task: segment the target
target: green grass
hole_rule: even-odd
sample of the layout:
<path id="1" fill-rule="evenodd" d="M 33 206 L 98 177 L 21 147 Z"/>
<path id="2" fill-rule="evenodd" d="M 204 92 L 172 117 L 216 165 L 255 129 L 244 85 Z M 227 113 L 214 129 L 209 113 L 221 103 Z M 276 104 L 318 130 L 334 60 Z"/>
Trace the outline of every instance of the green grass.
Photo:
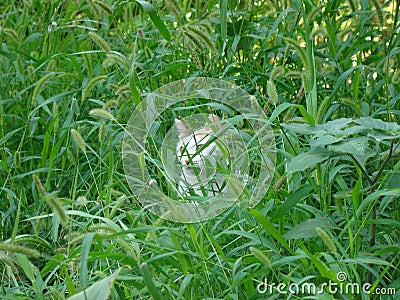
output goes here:
<path id="1" fill-rule="evenodd" d="M 90 0 L 20 1 L 2 0 L 0 9 L 0 299 L 86 299 L 81 292 L 86 289 L 87 299 L 131 299 L 282 299 L 290 296 L 279 294 L 276 287 L 279 283 L 314 283 L 318 288 L 329 281 L 338 283 L 337 273 L 347 273 L 346 283 L 372 283 L 372 290 L 395 288 L 399 297 L 400 154 L 399 5 L 398 1 L 213 1 L 108 1 Z M 236 204 L 217 217 L 203 223 L 183 224 L 167 221 L 148 212 L 132 194 L 124 174 L 122 155 L 124 129 L 134 108 L 151 92 L 170 82 L 196 76 L 219 78 L 234 83 L 256 97 L 265 114 L 271 118 L 277 148 L 275 177 L 263 200 L 253 209 Z M 158 153 L 164 136 L 176 118 L 199 113 L 215 113 L 228 119 L 235 117 L 215 105 L 207 107 L 202 101 L 190 100 L 161 115 L 158 132 L 147 152 Z M 380 299 L 378 295 L 351 295 L 326 292 L 308 299 Z M 274 293 L 260 294 L 256 286 L 266 279 L 275 285 Z M 160 179 L 158 169 L 153 168 L 154 179 Z M 252 133 L 245 122 L 241 131 Z M 299 299 L 308 296 L 299 294 L 291 298 Z M 383 299 L 397 299 L 386 294 Z"/>

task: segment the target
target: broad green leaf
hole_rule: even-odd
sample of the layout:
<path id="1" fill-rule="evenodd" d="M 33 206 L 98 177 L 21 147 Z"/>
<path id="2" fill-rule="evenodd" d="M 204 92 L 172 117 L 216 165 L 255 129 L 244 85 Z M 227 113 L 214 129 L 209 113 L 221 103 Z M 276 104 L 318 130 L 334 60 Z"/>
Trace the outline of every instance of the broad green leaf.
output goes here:
<path id="1" fill-rule="evenodd" d="M 288 165 L 288 170 L 287 168 L 288 173 L 292 173 L 300 171 L 303 171 L 308 168 L 314 167 L 319 163 L 324 161 L 328 159 L 333 153 L 323 148 L 318 148 L 316 149 L 312 149 L 309 151 L 298 155 L 291 160 Z"/>
<path id="2" fill-rule="evenodd" d="M 343 128 L 347 127 L 350 122 L 352 122 L 352 119 L 348 118 L 339 118 L 341 119 L 337 119 L 333 120 L 321 125 L 323 128 L 329 132 L 336 132 L 343 129 Z"/>
<path id="3" fill-rule="evenodd" d="M 84 300 L 88 299 L 105 300 L 109 299 L 112 290 L 116 280 L 122 268 L 119 268 L 119 269 L 109 276 L 95 283 L 88 288 L 68 298 L 68 300 Z"/>
<path id="4" fill-rule="evenodd" d="M 18 253 L 14 253 L 14 254 L 19 265 L 23 270 L 27 278 L 32 282 L 34 282 L 35 278 L 34 274 L 35 272 L 34 267 L 26 256 L 22 254 Z"/>
<path id="5" fill-rule="evenodd" d="M 156 10 L 153 6 L 153 5 L 146 1 L 140 0 L 134 0 L 139 4 L 143 7 L 143 8 L 149 15 L 151 19 L 159 31 L 162 36 L 168 41 L 170 41 L 171 37 L 169 31 L 162 20 L 161 19 L 158 15 Z"/>
<path id="6" fill-rule="evenodd" d="M 284 235 L 285 238 L 290 239 L 300 239 L 311 238 L 317 236 L 316 228 L 321 228 L 327 230 L 328 230 L 337 226 L 335 224 L 330 218 L 326 217 L 316 217 L 318 218 L 311 219 L 296 225 L 289 230 Z"/>
<path id="7" fill-rule="evenodd" d="M 275 214 L 273 219 L 277 219 L 281 218 L 287 213 L 300 201 L 308 195 L 312 191 L 313 187 L 310 185 L 304 185 L 295 191 L 291 193 L 291 194 L 286 200 L 279 208 L 277 212 Z"/>
<path id="8" fill-rule="evenodd" d="M 345 128 L 343 131 L 343 137 L 346 137 L 351 135 L 360 133 L 366 130 L 363 126 L 360 126 L 356 125 L 354 126 Z"/>
<path id="9" fill-rule="evenodd" d="M 331 135 L 322 135 L 324 136 L 320 136 L 315 140 L 310 141 L 310 146 L 313 147 L 319 147 L 329 145 L 338 142 L 342 140 L 342 138 L 335 137 Z"/>
<path id="10" fill-rule="evenodd" d="M 372 150 L 369 148 L 368 139 L 367 137 L 359 137 L 357 138 L 349 139 L 348 141 L 335 144 L 331 145 L 328 146 L 328 149 L 335 152 L 344 153 L 349 153 L 357 155 L 361 155 L 372 154 Z"/>
<path id="11" fill-rule="evenodd" d="M 354 120 L 355 123 L 364 127 L 369 130 L 373 129 L 380 130 L 384 131 L 390 135 L 394 134 L 395 133 L 400 133 L 400 125 L 394 122 L 385 122 L 379 119 L 376 119 L 368 117 L 364 117 Z"/>
<path id="12" fill-rule="evenodd" d="M 400 137 L 400 132 L 396 134 L 395 133 L 391 134 L 387 134 L 383 133 L 380 131 L 374 131 L 370 133 L 368 133 L 368 136 L 373 138 L 375 141 L 380 142 L 387 140 L 392 140 L 399 139 Z"/>

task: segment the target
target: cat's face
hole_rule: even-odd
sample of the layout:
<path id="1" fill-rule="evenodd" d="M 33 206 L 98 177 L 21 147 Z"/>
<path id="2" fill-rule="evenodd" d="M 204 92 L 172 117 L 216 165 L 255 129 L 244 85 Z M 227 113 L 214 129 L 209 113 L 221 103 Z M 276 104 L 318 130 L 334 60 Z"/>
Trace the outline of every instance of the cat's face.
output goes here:
<path id="1" fill-rule="evenodd" d="M 215 150 L 216 146 L 215 142 L 209 140 L 212 138 L 213 132 L 212 128 L 208 125 L 206 125 L 202 128 L 198 130 L 194 131 L 187 127 L 184 121 L 178 120 L 176 118 L 175 123 L 178 130 L 179 138 L 177 146 L 177 155 L 180 163 L 183 167 L 192 165 L 198 166 L 204 163 L 204 158 L 212 154 Z M 218 117 L 210 114 L 208 117 L 210 121 L 214 123 L 219 121 Z M 220 129 L 220 124 L 215 124 L 215 129 Z"/>
<path id="2" fill-rule="evenodd" d="M 177 155 L 184 174 L 187 179 L 195 178 L 199 175 L 201 179 L 207 178 L 210 172 L 209 168 L 207 166 L 212 168 L 212 162 L 215 161 L 213 157 L 217 151 L 217 147 L 215 143 L 212 139 L 214 132 L 210 125 L 206 125 L 201 129 L 194 131 L 187 127 L 183 120 L 175 120 L 175 123 L 178 130 L 179 138 L 176 150 Z M 219 122 L 219 118 L 214 115 L 209 115 L 208 119 L 213 123 Z M 220 128 L 220 124 L 214 124 L 214 131 Z"/>

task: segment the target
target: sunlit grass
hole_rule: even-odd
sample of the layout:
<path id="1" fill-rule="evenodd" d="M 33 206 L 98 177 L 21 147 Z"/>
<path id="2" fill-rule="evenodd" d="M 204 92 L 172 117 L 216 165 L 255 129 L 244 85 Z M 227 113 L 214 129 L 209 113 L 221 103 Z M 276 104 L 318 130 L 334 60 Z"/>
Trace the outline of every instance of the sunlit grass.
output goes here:
<path id="1" fill-rule="evenodd" d="M 0 299 L 64 299 L 91 287 L 90 294 L 100 291 L 106 298 L 112 287 L 110 299 L 166 298 L 170 299 L 281 299 L 285 295 L 260 294 L 256 285 L 266 277 L 271 284 L 311 282 L 319 286 L 330 281 L 337 282 L 336 273 L 345 272 L 349 281 L 360 285 L 370 281 L 373 288 L 399 288 L 399 137 L 399 127 L 388 123 L 400 123 L 398 74 L 400 65 L 398 24 L 399 12 L 395 1 L 385 2 L 379 12 L 372 1 L 329 1 L 320 8 L 311 1 L 250 1 L 228 2 L 226 12 L 222 1 L 172 1 L 169 6 L 153 0 L 154 11 L 133 1 L 3 1 L 0 5 L 0 198 Z M 234 83 L 256 97 L 267 116 L 272 118 L 277 149 L 276 174 L 264 199 L 253 209 L 235 204 L 221 215 L 206 222 L 186 225 L 167 221 L 150 213 L 133 197 L 124 174 L 122 156 L 124 129 L 134 108 L 149 93 L 169 82 L 195 76 L 220 78 Z M 199 104 L 194 110 L 176 109 L 163 114 L 158 133 L 166 133 L 176 118 L 211 112 L 227 118 L 226 112 Z M 376 296 L 341 295 L 326 292 L 323 299 L 372 299 Z M 330 121 L 345 118 L 356 120 L 362 122 L 333 127 Z M 157 153 L 163 138 L 159 136 L 147 151 Z M 324 28 L 324 35 L 312 36 L 314 26 Z M 176 4 L 181 5 L 184 18 L 173 12 Z M 188 100 L 183 106 L 198 105 L 196 101 Z M 242 132 L 252 132 L 243 124 Z M 226 29 L 226 40 L 220 33 Z"/>

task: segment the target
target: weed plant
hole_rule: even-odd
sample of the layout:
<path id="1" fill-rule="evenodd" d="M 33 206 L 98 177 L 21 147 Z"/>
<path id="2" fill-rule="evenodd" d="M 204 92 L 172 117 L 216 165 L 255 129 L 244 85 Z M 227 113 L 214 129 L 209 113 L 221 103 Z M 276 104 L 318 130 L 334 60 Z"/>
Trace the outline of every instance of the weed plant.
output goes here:
<path id="1" fill-rule="evenodd" d="M 393 299 L 399 298 L 400 150 L 400 68 L 399 2 L 374 0 L 322 1 L 303 0 L 267 1 L 240 0 L 226 1 L 179 0 L 131 1 L 86 0 L 24 1 L 1 0 L 0 10 L 0 298 L 5 299 L 230 299 Z M 253 210 L 236 204 L 211 221 L 192 224 L 173 223 L 151 214 L 132 195 L 124 174 L 121 155 L 124 129 L 134 108 L 147 94 L 172 81 L 197 76 L 219 78 L 234 83 L 256 97 L 273 126 L 277 150 L 276 172 L 272 184 L 263 200 Z M 369 283 L 371 294 L 324 291 L 320 294 L 279 294 L 278 284 L 314 283 L 319 289 L 329 282 L 360 285 Z M 178 108 L 165 113 L 158 124 L 160 136 L 166 133 L 176 118 L 209 111 L 225 116 L 216 104 L 208 106 L 190 99 Z M 266 280 L 272 289 L 262 293 L 259 283 Z M 156 151 L 161 139 L 149 145 L 148 151 Z M 396 290 L 398 295 L 377 295 L 383 291 L 388 294 Z"/>

